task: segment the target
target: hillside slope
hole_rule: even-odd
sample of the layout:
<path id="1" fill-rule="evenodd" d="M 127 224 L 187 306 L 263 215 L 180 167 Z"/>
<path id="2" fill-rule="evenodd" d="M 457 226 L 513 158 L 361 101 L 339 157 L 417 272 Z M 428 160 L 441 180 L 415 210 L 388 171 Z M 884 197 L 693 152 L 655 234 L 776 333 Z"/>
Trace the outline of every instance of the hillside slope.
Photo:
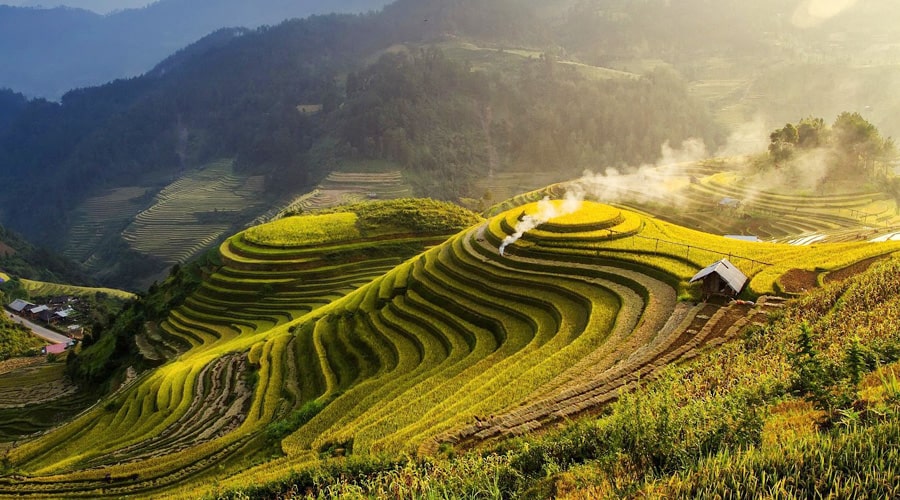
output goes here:
<path id="1" fill-rule="evenodd" d="M 638 378 L 653 378 L 667 365 L 695 355 L 702 346 L 721 343 L 741 325 L 766 317 L 765 304 L 723 307 L 678 303 L 676 297 L 698 293 L 685 282 L 701 267 L 728 254 L 751 278 L 748 296 L 772 293 L 777 279 L 792 268 L 839 269 L 864 259 L 899 250 L 900 243 L 853 243 L 800 247 L 740 242 L 698 233 L 603 204 L 544 201 L 511 210 L 460 232 L 447 241 L 405 261 L 342 298 L 304 312 L 300 286 L 317 283 L 303 271 L 330 254 L 312 250 L 308 243 L 331 241 L 350 249 L 359 228 L 352 215 L 330 214 L 331 222 L 297 241 L 281 222 L 235 237 L 222 247 L 223 270 L 205 279 L 198 290 L 159 327 L 162 341 L 180 354 L 71 423 L 11 450 L 8 456 L 18 476 L 0 480 L 2 494 L 157 495 L 163 488 L 180 497 L 211 493 L 207 484 L 214 477 L 222 488 L 279 479 L 296 469 L 330 462 L 332 457 L 390 452 L 433 454 L 444 442 L 465 445 L 532 429 L 601 406 Z M 525 215 L 550 221 L 509 241 Z M 371 226 L 373 231 L 396 218 L 391 216 Z"/>
<path id="2" fill-rule="evenodd" d="M 697 135 L 714 145 L 723 136 L 703 104 L 689 97 L 683 81 L 670 72 L 658 71 L 643 77 L 597 78 L 593 71 L 544 58 L 478 56 L 492 62 L 473 72 L 466 64 L 469 51 L 448 53 L 412 42 L 404 52 L 384 54 L 373 63 L 366 58 L 395 44 L 397 35 L 386 28 L 387 17 L 330 16 L 291 22 L 250 33 L 220 33 L 206 45 L 172 58 L 146 77 L 68 93 L 60 105 L 32 101 L 11 131 L 0 137 L 0 217 L 38 242 L 69 251 L 71 256 L 111 275 L 104 282 L 129 289 L 205 244 L 226 227 L 236 230 L 261 214 L 249 205 L 277 205 L 305 192 L 348 164 L 391 163 L 418 196 L 452 199 L 479 197 L 475 181 L 508 170 L 526 172 L 553 169 L 570 176 L 597 165 L 636 164 L 655 161 L 662 143 L 678 144 Z M 198 206 L 152 208 L 185 178 L 207 178 L 207 187 L 229 197 L 217 206 L 186 199 Z M 135 240 L 153 216 L 163 225 L 191 221 L 186 211 L 200 212 L 207 226 L 192 233 L 180 226 L 176 250 L 155 237 Z M 231 163 L 232 186 L 209 179 L 204 169 Z M 233 201 L 255 191 L 244 210 L 235 210 Z M 252 180 L 252 189 L 239 186 Z M 646 110 L 635 114 L 633 105 Z"/>
<path id="3" fill-rule="evenodd" d="M 429 459 L 365 457 L 315 467 L 277 482 L 238 486 L 225 493 L 225 498 L 267 498 L 297 490 L 331 498 L 366 496 L 411 498 L 487 496 L 493 498 L 617 498 L 806 497 L 818 495 L 848 498 L 895 497 L 898 487 L 897 447 L 900 442 L 898 385 L 900 336 L 893 326 L 898 310 L 897 290 L 900 285 L 900 262 L 894 257 L 853 278 L 836 281 L 797 300 L 766 305 L 766 319 L 743 329 L 738 337 L 718 349 L 707 349 L 690 361 L 666 368 L 657 380 L 639 380 L 634 389 L 598 414 L 563 423 L 558 429 L 522 436 L 461 454 L 446 446 L 441 456 Z"/>

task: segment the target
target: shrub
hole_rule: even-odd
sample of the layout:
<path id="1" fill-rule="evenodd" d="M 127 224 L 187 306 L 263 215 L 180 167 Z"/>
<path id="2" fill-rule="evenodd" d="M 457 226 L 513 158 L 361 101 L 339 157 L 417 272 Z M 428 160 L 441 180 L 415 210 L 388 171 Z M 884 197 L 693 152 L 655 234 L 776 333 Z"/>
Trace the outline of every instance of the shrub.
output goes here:
<path id="1" fill-rule="evenodd" d="M 276 441 L 282 439 L 292 433 L 319 413 L 325 406 L 325 404 L 316 400 L 306 402 L 300 409 L 298 409 L 292 412 L 287 418 L 270 423 L 265 430 L 266 438 L 271 441 Z"/>

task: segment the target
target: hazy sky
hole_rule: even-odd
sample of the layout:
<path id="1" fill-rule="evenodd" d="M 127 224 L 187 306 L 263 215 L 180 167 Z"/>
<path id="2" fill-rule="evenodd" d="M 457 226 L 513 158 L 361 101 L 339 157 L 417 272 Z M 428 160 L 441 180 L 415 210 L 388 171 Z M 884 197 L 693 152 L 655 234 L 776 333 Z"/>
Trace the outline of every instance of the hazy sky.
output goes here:
<path id="1" fill-rule="evenodd" d="M 815 26 L 826 20 L 839 14 L 845 10 L 854 6 L 858 0 L 805 0 L 800 4 L 795 12 L 793 19 L 793 23 L 798 27 L 803 28 L 807 28 Z"/>
<path id="2" fill-rule="evenodd" d="M 31 6 L 54 7 L 63 5 L 85 9 L 104 14 L 114 10 L 119 10 L 131 8 L 142 7 L 154 1 L 155 0 L 0 0 L 0 4 L 19 6 Z"/>

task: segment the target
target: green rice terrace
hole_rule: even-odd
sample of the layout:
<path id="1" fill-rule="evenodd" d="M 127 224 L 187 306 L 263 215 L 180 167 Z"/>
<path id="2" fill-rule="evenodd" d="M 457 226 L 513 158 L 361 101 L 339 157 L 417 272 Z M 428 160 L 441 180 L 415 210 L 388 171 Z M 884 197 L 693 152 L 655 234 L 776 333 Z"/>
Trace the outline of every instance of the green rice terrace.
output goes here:
<path id="1" fill-rule="evenodd" d="M 600 411 L 628 390 L 739 336 L 743 328 L 766 325 L 768 316 L 784 307 L 785 282 L 801 272 L 817 286 L 855 272 L 900 249 L 899 242 L 852 242 L 798 246 L 732 240 L 681 227 L 633 211 L 589 201 L 546 199 L 509 209 L 485 221 L 458 207 L 425 199 L 365 203 L 269 222 L 228 238 L 197 287 L 160 322 L 147 322 L 132 342 L 151 369 L 127 372 L 116 391 L 56 428 L 35 435 L 24 422 L 4 456 L 0 495 L 46 497 L 199 497 L 279 481 L 299 471 L 342 465 L 349 457 L 430 456 L 496 442 Z M 750 278 L 741 302 L 697 302 L 701 290 L 687 281 L 700 269 L 726 257 Z M 20 401 L 51 404 L 70 388 L 53 385 L 49 367 L 16 374 L 21 380 L 0 386 L 0 406 Z M 542 216 L 536 227 L 523 232 L 521 223 Z M 42 390 L 23 391 L 31 384 Z"/>
<path id="2" fill-rule="evenodd" d="M 159 257 L 166 263 L 182 262 L 210 245 L 226 233 L 235 223 L 228 218 L 249 210 L 258 209 L 263 189 L 263 176 L 241 177 L 234 174 L 232 167 L 233 161 L 228 160 L 212 164 L 167 186 L 157 194 L 152 205 L 136 215 L 122 233 L 122 237 L 135 251 Z"/>
<path id="3" fill-rule="evenodd" d="M 355 172 L 333 171 L 312 191 L 299 196 L 280 211 L 281 214 L 292 213 L 309 212 L 331 208 L 343 204 L 360 202 L 369 199 L 394 199 L 407 197 L 412 194 L 412 189 L 404 179 L 402 173 L 396 169 L 387 171 Z M 376 162 L 372 162 L 376 169 L 383 166 Z"/>
<path id="4" fill-rule="evenodd" d="M 166 263 L 181 262 L 199 253 L 233 230 L 263 211 L 264 180 L 262 176 L 245 176 L 234 172 L 232 160 L 221 160 L 187 172 L 176 180 L 168 179 L 161 186 L 148 182 L 144 185 L 115 189 L 90 198 L 75 210 L 66 238 L 66 255 L 92 269 L 110 264 L 102 259 L 112 244 L 122 242 L 137 252 L 155 257 Z"/>

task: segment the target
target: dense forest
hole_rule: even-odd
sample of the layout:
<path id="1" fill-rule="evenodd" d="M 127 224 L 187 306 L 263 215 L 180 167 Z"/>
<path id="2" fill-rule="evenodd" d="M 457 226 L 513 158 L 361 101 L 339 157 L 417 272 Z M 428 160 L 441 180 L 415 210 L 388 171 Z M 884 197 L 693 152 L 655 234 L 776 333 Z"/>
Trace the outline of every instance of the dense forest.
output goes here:
<path id="1" fill-rule="evenodd" d="M 641 78 L 594 79 L 558 63 L 552 51 L 522 62 L 515 71 L 471 71 L 467 64 L 430 49 L 385 56 L 367 68 L 364 63 L 371 53 L 405 39 L 429 39 L 440 22 L 461 33 L 486 34 L 492 20 L 514 12 L 512 2 L 482 7 L 470 2 L 443 3 L 428 2 L 407 13 L 400 1 L 379 14 L 359 16 L 319 16 L 255 30 L 222 30 L 172 57 L 145 76 L 67 93 L 60 103 L 31 100 L 10 129 L 0 136 L 0 165 L 4 165 L 0 196 L 4 201 L 3 220 L 35 241 L 61 247 L 69 215 L 82 199 L 103 189 L 128 184 L 161 185 L 185 170 L 217 158 L 233 157 L 243 172 L 267 175 L 269 193 L 275 196 L 310 188 L 337 162 L 348 159 L 387 159 L 404 166 L 419 194 L 452 200 L 467 195 L 472 180 L 495 168 L 559 168 L 577 175 L 583 169 L 654 161 L 662 144 L 699 136 L 713 146 L 722 136 L 701 103 L 688 97 L 685 84 L 674 74 L 660 70 Z M 524 11 L 510 18 L 506 28 L 492 29 L 494 39 L 520 39 L 535 19 Z M 322 112 L 308 115 L 294 109 L 301 104 L 322 104 Z"/>
<path id="2" fill-rule="evenodd" d="M 53 252 L 41 247 L 36 247 L 28 242 L 15 232 L 0 226 L 0 270 L 17 277 L 23 277 L 36 280 L 76 284 L 89 284 L 93 281 L 87 276 L 81 266 Z"/>
<path id="3" fill-rule="evenodd" d="M 18 115 L 24 110 L 28 103 L 26 97 L 20 93 L 15 92 L 9 89 L 0 89 L 0 134 L 3 134 L 13 123 Z"/>
<path id="4" fill-rule="evenodd" d="M 68 92 L 58 101 L 28 100 L 12 91 L 0 92 L 0 221 L 35 242 L 56 250 L 66 248 L 77 208 L 90 197 L 124 186 L 144 188 L 147 200 L 177 178 L 212 161 L 234 159 L 238 174 L 266 177 L 266 203 L 276 204 L 310 189 L 341 164 L 381 160 L 401 169 L 417 195 L 444 199 L 479 198 L 483 193 L 472 193 L 473 181 L 494 172 L 554 169 L 562 176 L 654 162 L 664 142 L 676 146 L 691 136 L 702 139 L 710 152 L 725 141 L 725 127 L 751 120 L 757 111 L 780 123 L 810 113 L 820 115 L 864 108 L 871 95 L 884 102 L 865 114 L 888 135 L 898 127 L 890 99 L 883 98 L 895 71 L 887 67 L 851 71 L 849 60 L 827 59 L 821 50 L 823 40 L 842 51 L 848 46 L 834 19 L 802 20 L 802 6 L 766 3 L 644 0 L 636 3 L 619 0 L 539 1 L 397 0 L 375 14 L 317 16 L 254 29 L 224 28 L 173 54 L 144 75 Z M 98 254 L 101 261 L 126 260 L 118 274 L 151 275 L 163 264 L 110 240 Z M 803 61 L 804 76 L 790 70 Z M 890 57 L 890 51 L 881 51 L 878 60 Z M 872 37 L 887 37 L 881 29 Z"/>

